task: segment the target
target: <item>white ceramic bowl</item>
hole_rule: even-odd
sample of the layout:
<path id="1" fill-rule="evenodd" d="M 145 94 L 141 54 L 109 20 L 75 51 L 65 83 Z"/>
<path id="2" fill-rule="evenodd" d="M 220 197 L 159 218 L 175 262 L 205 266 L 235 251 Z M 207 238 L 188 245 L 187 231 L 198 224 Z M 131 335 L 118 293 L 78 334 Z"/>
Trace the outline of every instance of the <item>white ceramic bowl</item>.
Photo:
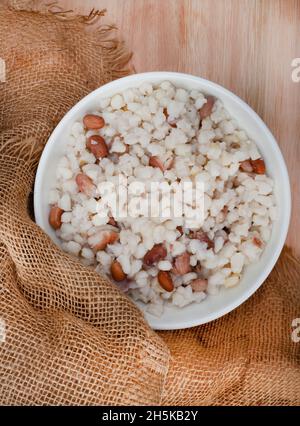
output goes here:
<path id="1" fill-rule="evenodd" d="M 285 241 L 289 224 L 291 205 L 291 200 L 289 179 L 285 163 L 277 143 L 269 130 L 257 114 L 240 98 L 224 88 L 214 83 L 201 78 L 185 74 L 169 72 L 152 72 L 148 73 L 137 74 L 116 80 L 97 89 L 78 102 L 62 119 L 51 135 L 41 157 L 36 175 L 34 195 L 34 204 L 35 218 L 38 225 L 59 245 L 59 241 L 48 223 L 49 208 L 48 201 L 48 194 L 55 181 L 55 171 L 57 162 L 63 154 L 67 140 L 64 136 L 69 134 L 72 123 L 95 108 L 100 97 L 109 97 L 131 87 L 137 87 L 146 81 L 155 84 L 168 80 L 176 86 L 188 89 L 197 89 L 221 99 L 225 107 L 238 123 L 256 143 L 266 163 L 267 173 L 275 180 L 275 192 L 278 208 L 279 219 L 274 222 L 272 236 L 263 253 L 259 262 L 247 267 L 239 285 L 230 289 L 223 289 L 218 296 L 209 296 L 199 304 L 192 304 L 183 308 L 170 307 L 166 308 L 164 313 L 159 319 L 147 313 L 146 318 L 151 326 L 155 329 L 180 329 L 203 324 L 221 317 L 236 308 L 249 298 L 261 285 L 267 277 L 276 263 Z"/>

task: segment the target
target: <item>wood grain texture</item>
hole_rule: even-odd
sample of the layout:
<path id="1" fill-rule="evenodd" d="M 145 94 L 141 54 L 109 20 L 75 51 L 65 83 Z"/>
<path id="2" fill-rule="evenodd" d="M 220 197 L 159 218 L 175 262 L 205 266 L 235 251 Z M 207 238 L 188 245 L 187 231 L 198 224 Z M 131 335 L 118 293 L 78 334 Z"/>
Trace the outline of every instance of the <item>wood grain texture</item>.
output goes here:
<path id="1" fill-rule="evenodd" d="M 160 70 L 180 71 L 198 75 L 221 84 L 241 97 L 261 116 L 276 137 L 288 165 L 293 195 L 293 210 L 288 243 L 296 253 L 300 254 L 300 219 L 299 213 L 300 208 L 300 84 L 292 81 L 292 59 L 300 56 L 300 0 L 84 0 L 62 0 L 58 3 L 66 9 L 72 9 L 77 12 L 88 13 L 93 7 L 98 9 L 107 8 L 107 15 L 102 21 L 116 24 L 120 31 L 120 35 L 134 53 L 133 62 L 137 72 Z"/>

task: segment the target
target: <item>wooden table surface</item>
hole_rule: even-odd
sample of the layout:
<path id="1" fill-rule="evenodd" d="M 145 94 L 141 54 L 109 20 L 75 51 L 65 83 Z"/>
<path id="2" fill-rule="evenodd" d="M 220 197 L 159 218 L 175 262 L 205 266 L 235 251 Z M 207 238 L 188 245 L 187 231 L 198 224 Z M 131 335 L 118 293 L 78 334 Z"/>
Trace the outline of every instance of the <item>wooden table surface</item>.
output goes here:
<path id="1" fill-rule="evenodd" d="M 300 207 L 300 82 L 294 82 L 292 78 L 292 60 L 300 57 L 300 0 L 84 0 L 60 0 L 59 4 L 65 8 L 87 14 L 93 7 L 98 9 L 107 8 L 107 14 L 103 22 L 115 23 L 119 29 L 119 36 L 124 39 L 129 49 L 134 52 L 133 62 L 137 72 L 163 70 L 186 72 L 206 78 L 221 84 L 241 97 L 261 116 L 276 137 L 287 163 L 291 181 L 293 200 L 293 214 L 287 243 L 300 255 L 300 218 L 298 211 Z"/>

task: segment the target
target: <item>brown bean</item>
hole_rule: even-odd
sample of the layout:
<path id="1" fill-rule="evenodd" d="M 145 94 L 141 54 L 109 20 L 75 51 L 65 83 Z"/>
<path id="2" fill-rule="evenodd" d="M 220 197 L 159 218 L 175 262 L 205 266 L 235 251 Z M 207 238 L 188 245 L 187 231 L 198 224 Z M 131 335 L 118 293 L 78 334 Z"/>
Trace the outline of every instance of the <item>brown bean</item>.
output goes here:
<path id="1" fill-rule="evenodd" d="M 253 168 L 250 160 L 245 160 L 240 163 L 240 170 L 244 172 L 249 173 L 253 172 Z"/>
<path id="2" fill-rule="evenodd" d="M 60 208 L 57 206 L 52 206 L 50 211 L 49 218 L 49 222 L 52 228 L 56 230 L 60 228 L 62 223 L 61 218 L 62 215 L 64 211 Z"/>
<path id="3" fill-rule="evenodd" d="M 92 114 L 88 114 L 84 116 L 83 121 L 84 127 L 89 130 L 98 130 L 104 127 L 105 123 L 104 119 L 101 117 L 97 115 Z"/>
<path id="4" fill-rule="evenodd" d="M 258 159 L 256 160 L 251 160 L 251 165 L 254 173 L 259 174 L 265 174 L 266 170 L 265 163 L 263 159 Z"/>
<path id="5" fill-rule="evenodd" d="M 121 264 L 116 260 L 112 262 L 111 267 L 111 274 L 114 280 L 118 281 L 122 281 L 126 279 L 126 275 L 123 270 Z"/>
<path id="6" fill-rule="evenodd" d="M 100 231 L 96 234 L 91 237 L 90 236 L 90 241 L 88 240 L 91 246 L 94 251 L 100 251 L 105 249 L 108 244 L 112 244 L 118 240 L 119 236 L 120 235 L 116 232 L 108 230 L 104 230 Z"/>
<path id="7" fill-rule="evenodd" d="M 163 163 L 159 157 L 155 156 L 151 156 L 149 159 L 149 166 L 153 167 L 157 167 L 158 168 L 163 172 L 164 172 L 164 168 Z"/>
<path id="8" fill-rule="evenodd" d="M 210 96 L 208 96 L 206 97 L 207 101 L 199 110 L 200 119 L 202 120 L 209 116 L 211 114 L 214 104 L 215 100 L 214 97 Z"/>
<path id="9" fill-rule="evenodd" d="M 109 155 L 107 144 L 106 146 L 106 144 L 104 138 L 99 135 L 91 135 L 87 140 L 86 146 L 89 151 L 97 158 L 103 158 Z"/>
<path id="10" fill-rule="evenodd" d="M 187 252 L 184 253 L 176 257 L 174 263 L 173 272 L 178 275 L 183 275 L 189 272 L 190 272 L 191 268 L 190 263 L 190 254 Z"/>
<path id="11" fill-rule="evenodd" d="M 75 180 L 77 184 L 79 191 L 91 197 L 93 196 L 95 188 L 95 186 L 90 178 L 86 175 L 82 173 L 80 173 L 76 176 Z"/>
<path id="12" fill-rule="evenodd" d="M 145 255 L 143 259 L 144 264 L 148 266 L 150 266 L 159 261 L 164 259 L 167 255 L 167 251 L 163 244 L 157 244 L 153 246 L 152 249 L 148 251 Z"/>
<path id="13" fill-rule="evenodd" d="M 159 271 L 157 277 L 160 285 L 165 291 L 169 292 L 173 291 L 174 287 L 174 285 L 170 274 L 166 271 Z"/>
<path id="14" fill-rule="evenodd" d="M 163 172 L 171 168 L 173 165 L 174 160 L 173 157 L 171 157 L 164 161 L 162 161 L 159 157 L 155 156 L 151 156 L 149 159 L 149 166 L 154 167 L 158 167 Z"/>
<path id="15" fill-rule="evenodd" d="M 198 278 L 200 279 L 196 279 L 191 282 L 191 286 L 194 292 L 201 292 L 206 290 L 207 288 L 208 283 L 207 280 Z"/>
<path id="16" fill-rule="evenodd" d="M 200 230 L 196 231 L 192 231 L 189 235 L 190 238 L 194 239 L 198 239 L 198 240 L 207 244 L 208 249 L 214 248 L 214 243 L 208 236 L 204 231 Z"/>

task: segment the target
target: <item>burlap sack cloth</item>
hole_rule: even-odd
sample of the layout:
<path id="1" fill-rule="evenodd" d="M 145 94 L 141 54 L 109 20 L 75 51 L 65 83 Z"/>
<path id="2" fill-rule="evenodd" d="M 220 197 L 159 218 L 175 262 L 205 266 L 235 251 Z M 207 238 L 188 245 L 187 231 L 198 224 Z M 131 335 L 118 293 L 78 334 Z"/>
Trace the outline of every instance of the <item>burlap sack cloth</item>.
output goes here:
<path id="1" fill-rule="evenodd" d="M 103 84 L 128 72 L 124 67 L 129 58 L 122 44 L 109 40 L 109 27 L 87 32 L 85 19 L 81 18 L 66 20 L 34 13 L 12 11 L 2 8 L 0 12 L 0 57 L 6 60 L 7 83 L 0 83 L 0 216 L 0 322 L 2 337 L 0 345 L 0 404 L 180 404 L 185 405 L 208 404 L 270 404 L 295 405 L 300 403 L 300 344 L 291 340 L 291 325 L 294 318 L 300 317 L 299 264 L 286 250 L 269 279 L 252 298 L 229 315 L 206 325 L 182 331 L 155 333 L 148 327 L 139 311 L 115 286 L 58 249 L 33 221 L 29 207 L 34 176 L 40 152 L 51 131 L 68 109 L 86 94 Z"/>

